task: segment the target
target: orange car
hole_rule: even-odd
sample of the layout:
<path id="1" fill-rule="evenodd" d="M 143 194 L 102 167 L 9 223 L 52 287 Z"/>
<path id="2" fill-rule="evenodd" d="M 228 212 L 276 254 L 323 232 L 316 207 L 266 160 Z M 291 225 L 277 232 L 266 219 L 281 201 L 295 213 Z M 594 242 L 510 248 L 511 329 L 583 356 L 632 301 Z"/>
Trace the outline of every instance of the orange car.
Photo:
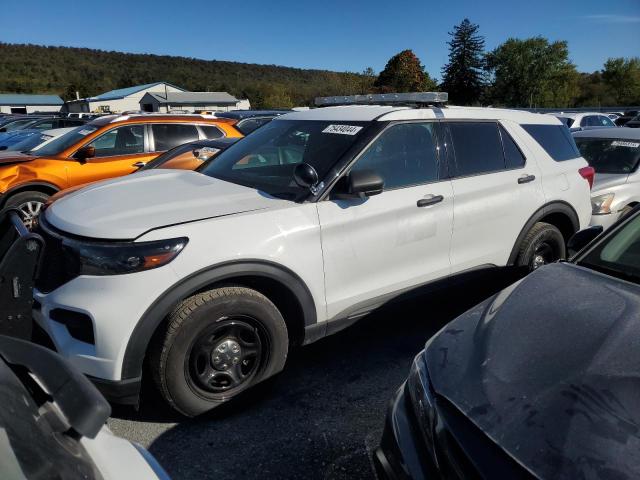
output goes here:
<path id="1" fill-rule="evenodd" d="M 49 196 L 63 189 L 104 179 L 126 175 L 133 172 L 163 152 L 176 146 L 193 140 L 244 136 L 234 126 L 237 120 L 196 115 L 145 115 L 117 116 L 113 115 L 101 117 L 53 140 L 35 151 L 22 153 L 14 152 L 0 153 L 0 209 L 6 207 L 18 207 L 26 224 L 30 226 Z"/>

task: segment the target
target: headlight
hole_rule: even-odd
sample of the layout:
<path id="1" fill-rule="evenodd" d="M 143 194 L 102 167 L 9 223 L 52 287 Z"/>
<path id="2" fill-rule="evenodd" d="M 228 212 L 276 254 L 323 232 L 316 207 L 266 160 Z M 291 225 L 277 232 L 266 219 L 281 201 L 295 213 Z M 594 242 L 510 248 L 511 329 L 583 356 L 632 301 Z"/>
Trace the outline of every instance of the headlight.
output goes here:
<path id="1" fill-rule="evenodd" d="M 424 350 L 415 357 L 407 381 L 407 388 L 414 411 L 420 425 L 420 430 L 425 434 L 427 442 L 432 442 L 433 429 L 435 422 L 435 401 L 430 382 L 426 363 L 424 357 Z"/>
<path id="2" fill-rule="evenodd" d="M 594 215 L 611 214 L 611 205 L 615 196 L 615 193 L 608 193 L 606 194 L 600 195 L 592 197 L 591 201 L 592 205 L 592 214 Z"/>
<path id="3" fill-rule="evenodd" d="M 144 242 L 85 243 L 81 242 L 73 242 L 64 246 L 74 252 L 79 264 L 79 274 L 96 276 L 125 274 L 132 273 L 158 268 L 171 262 L 184 248 L 189 241 L 186 237 L 167 240 Z"/>

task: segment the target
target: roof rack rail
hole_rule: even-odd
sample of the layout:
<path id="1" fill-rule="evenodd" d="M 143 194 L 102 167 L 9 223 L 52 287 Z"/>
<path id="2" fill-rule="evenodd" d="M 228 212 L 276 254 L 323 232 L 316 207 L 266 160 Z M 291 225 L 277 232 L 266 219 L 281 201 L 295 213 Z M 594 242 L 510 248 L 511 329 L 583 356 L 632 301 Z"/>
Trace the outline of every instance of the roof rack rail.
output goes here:
<path id="1" fill-rule="evenodd" d="M 322 97 L 315 98 L 315 105 L 319 107 L 345 105 L 380 105 L 413 106 L 435 106 L 442 107 L 448 100 L 448 92 L 410 92 L 404 93 L 369 94 L 344 96 Z"/>

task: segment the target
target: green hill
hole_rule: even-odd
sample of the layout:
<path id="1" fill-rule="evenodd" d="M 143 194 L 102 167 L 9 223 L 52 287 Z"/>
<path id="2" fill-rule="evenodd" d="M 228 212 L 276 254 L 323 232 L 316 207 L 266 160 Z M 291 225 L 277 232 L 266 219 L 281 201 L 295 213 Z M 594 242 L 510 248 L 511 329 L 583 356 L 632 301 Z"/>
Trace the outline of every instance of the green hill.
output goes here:
<path id="1" fill-rule="evenodd" d="M 358 74 L 293 68 L 271 65 L 250 64 L 215 60 L 210 61 L 191 58 L 127 53 L 79 48 L 0 43 L 0 93 L 52 93 L 61 95 L 65 99 L 75 98 L 75 90 L 79 91 L 82 97 L 92 96 L 109 90 L 158 81 L 167 81 L 192 91 L 227 91 L 239 97 L 249 98 L 255 108 L 287 107 L 308 104 L 316 96 L 359 93 L 366 91 L 372 78 Z"/>

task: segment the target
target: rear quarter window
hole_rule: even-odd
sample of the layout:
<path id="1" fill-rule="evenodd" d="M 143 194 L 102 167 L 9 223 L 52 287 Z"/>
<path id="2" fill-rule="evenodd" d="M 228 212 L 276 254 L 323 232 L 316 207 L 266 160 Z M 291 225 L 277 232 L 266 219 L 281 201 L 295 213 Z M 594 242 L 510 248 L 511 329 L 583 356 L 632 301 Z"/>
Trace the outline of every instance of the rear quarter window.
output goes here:
<path id="1" fill-rule="evenodd" d="M 581 155 L 576 145 L 574 140 L 566 126 L 561 125 L 522 124 L 522 126 L 527 133 L 556 161 L 564 161 L 579 158 Z"/>

